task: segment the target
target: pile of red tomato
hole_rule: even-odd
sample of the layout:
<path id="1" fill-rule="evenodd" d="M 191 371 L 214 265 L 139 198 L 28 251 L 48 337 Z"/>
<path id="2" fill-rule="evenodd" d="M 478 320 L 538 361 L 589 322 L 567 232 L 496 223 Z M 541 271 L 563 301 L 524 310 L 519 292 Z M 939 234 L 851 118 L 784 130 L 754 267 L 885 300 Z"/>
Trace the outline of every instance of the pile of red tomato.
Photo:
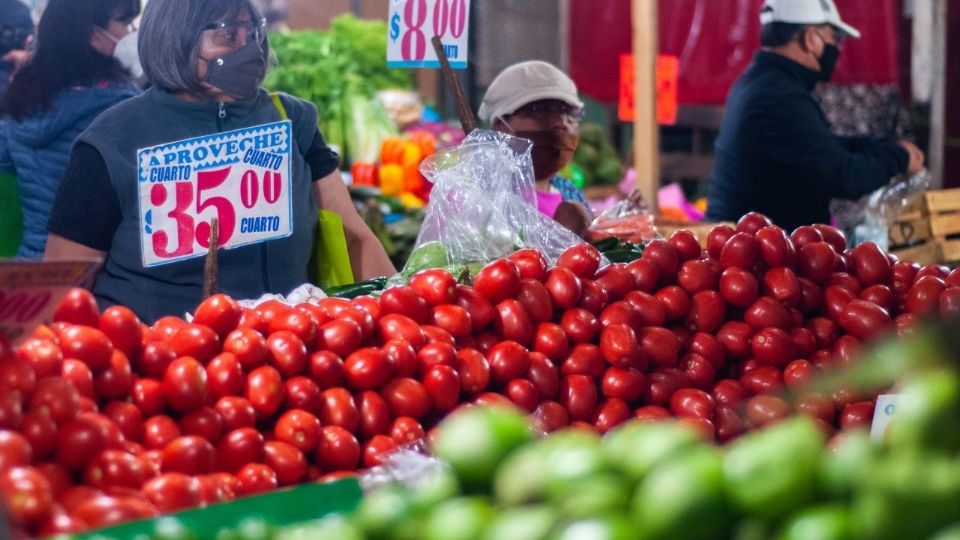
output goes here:
<path id="1" fill-rule="evenodd" d="M 780 391 L 801 388 L 815 373 L 854 361 L 860 344 L 892 332 L 909 332 L 924 317 L 951 317 L 960 314 L 960 271 L 896 261 L 870 243 L 846 251 L 844 236 L 829 226 L 800 227 L 789 236 L 760 215 L 750 213 L 735 227 L 714 228 L 705 251 L 690 232 L 649 243 L 639 261 L 600 268 L 600 254 L 588 244 L 568 248 L 552 268 L 536 250 L 523 250 L 484 266 L 469 287 L 444 270 L 427 270 L 376 298 L 340 299 L 290 306 L 272 300 L 250 310 L 221 294 L 199 305 L 191 322 L 168 316 L 147 327 L 127 307 L 112 307 L 100 314 L 90 293 L 74 290 L 58 309 L 52 326 L 39 328 L 17 348 L 0 347 L 0 490 L 18 526 L 30 534 L 72 532 L 217 502 L 380 464 L 385 454 L 418 438 L 460 404 L 508 401 L 527 411 L 545 433 L 570 425 L 606 432 L 629 418 L 682 417 L 721 442 L 794 413 L 812 415 L 826 431 L 869 423 L 874 401 L 852 388 L 829 395 L 803 393 L 789 403 Z"/>

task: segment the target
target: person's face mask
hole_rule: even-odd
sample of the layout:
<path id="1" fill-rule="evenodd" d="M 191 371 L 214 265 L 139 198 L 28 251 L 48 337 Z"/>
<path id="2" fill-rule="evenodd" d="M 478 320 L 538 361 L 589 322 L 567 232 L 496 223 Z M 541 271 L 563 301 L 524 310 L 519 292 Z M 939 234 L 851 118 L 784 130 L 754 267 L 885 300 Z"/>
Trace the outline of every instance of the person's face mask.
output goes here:
<path id="1" fill-rule="evenodd" d="M 565 130 L 519 131 L 513 129 L 504 117 L 499 119 L 511 134 L 517 137 L 530 140 L 533 144 L 532 157 L 535 179 L 540 180 L 548 179 L 564 168 L 571 161 L 579 143 L 579 135 L 575 132 Z"/>
<path id="2" fill-rule="evenodd" d="M 261 47 L 257 40 L 250 40 L 242 47 L 222 57 L 207 61 L 207 67 L 206 82 L 226 93 L 239 99 L 246 99 L 254 96 L 259 89 L 266 71 L 266 64 Z"/>
<path id="3" fill-rule="evenodd" d="M 133 30 L 121 38 L 118 38 L 111 33 L 101 28 L 96 29 L 105 37 L 114 43 L 115 46 L 112 55 L 130 74 L 133 79 L 138 81 L 143 79 L 144 72 L 140 60 L 138 50 L 138 30 Z"/>
<path id="4" fill-rule="evenodd" d="M 840 49 L 835 45 L 826 41 L 818 31 L 818 34 L 824 43 L 824 48 L 818 60 L 820 67 L 820 79 L 825 82 L 831 79 L 840 56 Z"/>

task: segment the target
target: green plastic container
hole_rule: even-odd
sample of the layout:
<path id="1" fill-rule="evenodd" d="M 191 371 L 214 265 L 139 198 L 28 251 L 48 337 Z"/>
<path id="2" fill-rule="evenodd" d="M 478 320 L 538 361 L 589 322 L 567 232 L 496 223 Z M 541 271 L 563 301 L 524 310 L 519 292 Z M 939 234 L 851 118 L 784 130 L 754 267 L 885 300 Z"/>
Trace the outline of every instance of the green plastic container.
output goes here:
<path id="1" fill-rule="evenodd" d="M 18 192 L 16 175 L 8 173 L 0 173 L 0 258 L 14 257 L 19 247 L 22 239 L 22 216 Z"/>
<path id="2" fill-rule="evenodd" d="M 248 518 L 260 518 L 271 525 L 280 527 L 307 522 L 332 514 L 347 514 L 356 509 L 362 499 L 362 491 L 357 479 L 347 479 L 327 484 L 307 484 L 258 496 L 243 498 L 235 501 L 164 516 L 177 519 L 196 535 L 198 540 L 213 540 L 218 532 L 226 528 L 232 529 Z M 155 520 L 144 520 L 84 533 L 76 537 L 81 540 L 148 540 L 154 535 Z"/>

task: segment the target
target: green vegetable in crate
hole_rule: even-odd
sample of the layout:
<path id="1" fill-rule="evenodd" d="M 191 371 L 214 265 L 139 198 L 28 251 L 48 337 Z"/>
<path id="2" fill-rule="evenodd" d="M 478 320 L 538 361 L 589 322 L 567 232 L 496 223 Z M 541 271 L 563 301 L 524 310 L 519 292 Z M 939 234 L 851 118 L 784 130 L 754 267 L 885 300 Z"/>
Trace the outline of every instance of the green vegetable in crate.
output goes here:
<path id="1" fill-rule="evenodd" d="M 842 506 L 835 505 L 812 507 L 800 512 L 789 519 L 784 526 L 779 536 L 779 540 L 846 540 L 851 538 L 851 525 L 849 511 Z"/>
<path id="2" fill-rule="evenodd" d="M 960 377 L 955 370 L 933 370 L 916 377 L 901 390 L 903 396 L 897 410 L 898 421 L 890 426 L 889 435 L 892 446 L 905 448 L 923 447 L 955 454 L 960 448 L 960 416 L 950 413 L 960 410 Z"/>
<path id="3" fill-rule="evenodd" d="M 840 435 L 837 441 L 823 451 L 818 472 L 819 491 L 827 495 L 842 499 L 848 499 L 853 495 L 855 488 L 863 483 L 864 478 L 870 471 L 870 464 L 876 456 L 876 446 L 870 441 L 869 434 L 865 431 L 855 431 Z"/>
<path id="4" fill-rule="evenodd" d="M 490 525 L 482 536 L 482 540 L 500 540 L 504 539 L 519 540 L 546 540 L 550 532 L 558 521 L 558 516 L 552 508 L 544 505 L 509 507 L 501 512 Z"/>
<path id="5" fill-rule="evenodd" d="M 422 536 L 424 540 L 474 540 L 480 537 L 481 532 L 495 518 L 495 510 L 488 499 L 481 497 L 460 497 L 443 502 L 434 508 L 430 513 L 425 522 Z"/>
<path id="6" fill-rule="evenodd" d="M 599 540 L 632 540 L 638 537 L 636 532 L 629 520 L 623 516 L 614 515 L 598 517 L 576 521 L 565 526 L 552 537 L 557 540 L 580 540 L 584 539 Z"/>
<path id="7" fill-rule="evenodd" d="M 737 508 L 746 514 L 761 518 L 774 519 L 782 517 L 812 500 L 815 494 L 816 472 L 822 448 L 823 436 L 813 422 L 805 418 L 795 418 L 780 423 L 765 430 L 749 434 L 732 443 L 725 457 L 723 469 L 729 495 Z"/>
<path id="8" fill-rule="evenodd" d="M 700 443 L 700 439 L 695 431 L 681 424 L 668 422 L 666 423 L 630 423 L 608 434 L 603 441 L 603 448 L 610 462 L 614 464 L 632 481 L 639 481 L 658 464 L 666 459 Z"/>
<path id="9" fill-rule="evenodd" d="M 355 522 L 364 530 L 370 539 L 382 539 L 389 538 L 391 533 L 412 513 L 412 502 L 409 492 L 398 485 L 389 485 L 370 493 L 363 499 L 354 518 Z"/>

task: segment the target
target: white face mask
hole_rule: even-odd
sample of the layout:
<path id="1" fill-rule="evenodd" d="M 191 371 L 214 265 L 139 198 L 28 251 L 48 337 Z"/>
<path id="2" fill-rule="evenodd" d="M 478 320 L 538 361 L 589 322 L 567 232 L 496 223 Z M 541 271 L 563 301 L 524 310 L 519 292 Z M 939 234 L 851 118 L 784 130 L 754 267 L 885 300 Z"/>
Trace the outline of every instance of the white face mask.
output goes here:
<path id="1" fill-rule="evenodd" d="M 110 33 L 101 29 L 97 29 L 105 36 L 112 40 L 115 44 L 115 48 L 112 56 L 130 73 L 134 80 L 139 81 L 143 80 L 144 72 L 139 58 L 138 49 L 138 30 L 134 30 L 123 37 L 118 39 Z"/>

